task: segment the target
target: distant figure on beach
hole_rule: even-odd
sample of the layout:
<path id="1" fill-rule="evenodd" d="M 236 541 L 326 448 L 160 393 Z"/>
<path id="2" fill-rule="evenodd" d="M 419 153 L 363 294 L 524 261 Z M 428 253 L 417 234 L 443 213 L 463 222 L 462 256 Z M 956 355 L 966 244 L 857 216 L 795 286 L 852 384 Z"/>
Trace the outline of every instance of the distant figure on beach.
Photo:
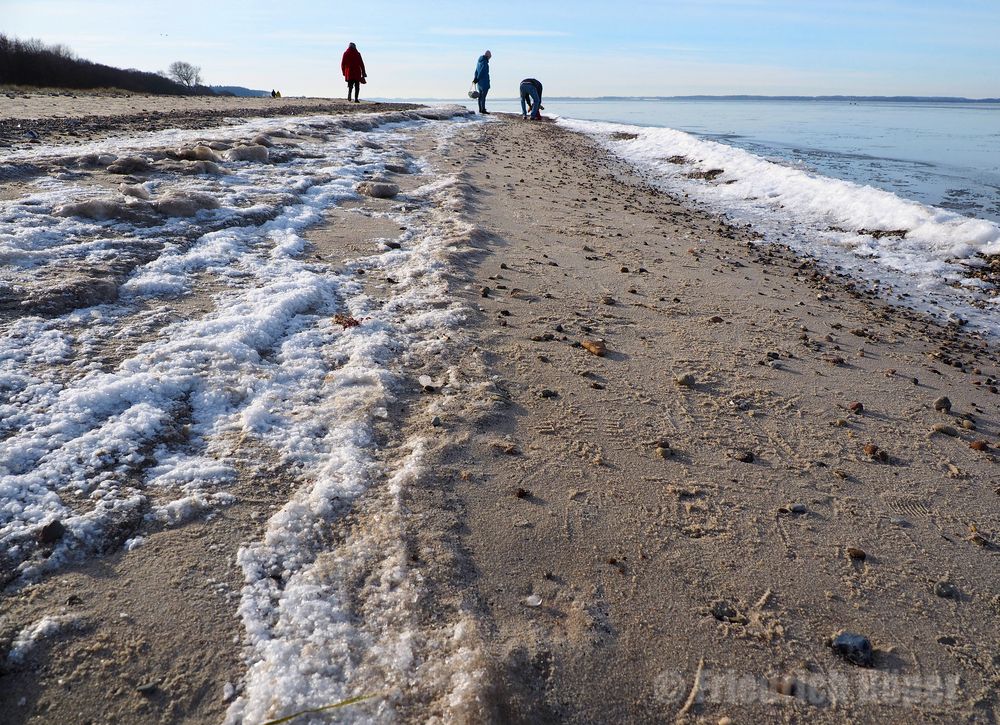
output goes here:
<path id="1" fill-rule="evenodd" d="M 354 102 L 359 103 L 359 94 L 360 84 L 365 83 L 367 74 L 361 54 L 357 49 L 355 43 L 351 41 L 348 48 L 343 55 L 341 67 L 348 86 L 347 100 L 351 101 L 351 94 L 352 88 L 354 93 Z"/>
<path id="2" fill-rule="evenodd" d="M 492 56 L 491 50 L 486 50 L 484 54 L 478 58 L 473 81 L 479 92 L 478 102 L 480 114 L 489 114 L 485 106 L 485 102 L 490 86 L 489 60 Z"/>
<path id="3" fill-rule="evenodd" d="M 276 97 L 276 92 L 273 88 L 270 94 L 271 97 L 274 98 Z"/>
<path id="4" fill-rule="evenodd" d="M 532 78 L 528 78 L 521 81 L 519 89 L 522 112 L 522 117 L 526 119 L 530 110 L 532 120 L 541 120 L 540 112 L 542 109 L 541 101 L 543 85 L 536 79 Z"/>

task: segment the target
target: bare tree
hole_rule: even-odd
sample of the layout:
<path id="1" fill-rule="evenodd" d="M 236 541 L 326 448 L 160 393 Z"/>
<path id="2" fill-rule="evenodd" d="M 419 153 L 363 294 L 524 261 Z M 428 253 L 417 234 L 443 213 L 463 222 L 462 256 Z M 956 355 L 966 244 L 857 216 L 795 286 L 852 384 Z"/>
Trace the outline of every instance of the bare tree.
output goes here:
<path id="1" fill-rule="evenodd" d="M 190 88 L 201 84 L 200 67 L 181 61 L 176 61 L 169 66 L 167 73 L 168 77 Z"/>

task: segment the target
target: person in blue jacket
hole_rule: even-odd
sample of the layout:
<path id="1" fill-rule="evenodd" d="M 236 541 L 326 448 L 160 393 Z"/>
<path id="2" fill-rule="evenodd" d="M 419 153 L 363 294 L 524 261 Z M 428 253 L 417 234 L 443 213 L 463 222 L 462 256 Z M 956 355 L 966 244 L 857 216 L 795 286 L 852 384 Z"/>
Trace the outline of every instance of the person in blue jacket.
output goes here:
<path id="1" fill-rule="evenodd" d="M 484 114 L 489 114 L 485 106 L 485 102 L 490 86 L 489 61 L 492 55 L 490 50 L 486 50 L 484 54 L 478 58 L 473 81 L 477 86 L 479 94 L 478 101 L 479 109 L 479 113 Z"/>
<path id="2" fill-rule="evenodd" d="M 520 83 L 519 90 L 523 118 L 527 118 L 530 110 L 532 120 L 541 120 L 540 110 L 542 109 L 541 100 L 543 86 L 537 79 L 531 78 L 526 78 Z"/>

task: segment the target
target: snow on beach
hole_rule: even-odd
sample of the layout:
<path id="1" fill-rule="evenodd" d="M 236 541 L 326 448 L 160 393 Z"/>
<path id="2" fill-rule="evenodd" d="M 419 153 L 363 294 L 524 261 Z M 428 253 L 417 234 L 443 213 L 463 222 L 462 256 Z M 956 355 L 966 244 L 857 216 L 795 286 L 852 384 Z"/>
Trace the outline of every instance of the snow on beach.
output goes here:
<path id="1" fill-rule="evenodd" d="M 455 708 L 475 693 L 475 648 L 470 627 L 438 633 L 445 656 L 422 666 L 415 653 L 417 634 L 406 625 L 415 590 L 395 528 L 400 487 L 420 474 L 421 442 L 408 442 L 409 456 L 389 467 L 376 460 L 373 429 L 406 380 L 403 367 L 449 346 L 463 315 L 446 284 L 447 255 L 471 233 L 449 211 L 459 193 L 455 179 L 435 174 L 407 152 L 407 132 L 428 128 L 445 142 L 460 108 L 352 116 L 263 119 L 205 132 L 169 131 L 72 147 L 40 147 L 4 160 L 8 168 L 37 175 L 20 198 L 0 202 L 0 255 L 7 308 L 22 311 L 0 334 L 0 411 L 4 440 L 0 458 L 0 576 L 24 582 L 87 553 L 125 544 L 143 519 L 172 525 L 235 502 L 233 446 L 251 440 L 268 447 L 299 472 L 301 485 L 268 524 L 264 540 L 243 550 L 238 559 L 247 579 L 240 609 L 247 633 L 249 672 L 229 719 L 252 722 L 349 697 L 374 681 L 382 693 L 411 676 L 413 667 L 446 690 Z M 425 172 L 434 180 L 399 197 L 390 216 L 402 231 L 382 252 L 335 267 L 309 257 L 302 233 L 343 200 L 357 199 L 356 184 L 402 166 Z M 389 482 L 383 525 L 333 550 L 325 532 L 375 480 Z M 360 624 L 347 610 L 347 570 L 361 562 L 382 571 L 371 585 L 372 616 Z M 213 301 L 205 314 L 166 312 L 157 303 L 191 295 Z M 364 283 L 364 272 L 393 280 L 387 296 L 372 297 Z M 85 170 L 121 165 L 112 185 Z M 392 719 L 391 697 L 379 704 L 375 717 Z"/>
<path id="2" fill-rule="evenodd" d="M 562 126 L 592 136 L 616 154 L 646 172 L 667 191 L 692 198 L 737 223 L 749 223 L 769 241 L 779 242 L 837 267 L 856 279 L 872 284 L 895 301 L 940 316 L 968 321 L 972 327 L 995 334 L 999 332 L 994 318 L 1000 299 L 996 288 L 969 272 L 984 265 L 983 256 L 1000 254 L 1000 228 L 996 224 L 917 203 L 887 192 L 776 163 L 737 148 L 668 128 L 654 128 L 560 118 Z"/>

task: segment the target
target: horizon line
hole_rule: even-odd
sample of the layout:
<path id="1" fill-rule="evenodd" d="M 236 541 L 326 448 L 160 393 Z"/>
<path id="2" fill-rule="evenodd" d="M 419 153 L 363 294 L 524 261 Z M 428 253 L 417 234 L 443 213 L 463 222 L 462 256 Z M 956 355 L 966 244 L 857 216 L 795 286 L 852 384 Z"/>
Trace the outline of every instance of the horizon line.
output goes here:
<path id="1" fill-rule="evenodd" d="M 689 94 L 664 96 L 653 95 L 625 96 L 602 95 L 598 96 L 546 96 L 551 101 L 601 100 L 651 101 L 670 100 L 749 100 L 844 101 L 947 102 L 985 103 L 1000 103 L 1000 97 L 971 98 L 962 96 L 914 95 L 767 95 L 747 94 Z M 416 97 L 380 97 L 374 100 L 393 102 L 437 101 L 455 101 L 455 97 L 414 96 Z M 496 100 L 517 100 L 517 96 L 505 97 L 498 96 Z"/>

